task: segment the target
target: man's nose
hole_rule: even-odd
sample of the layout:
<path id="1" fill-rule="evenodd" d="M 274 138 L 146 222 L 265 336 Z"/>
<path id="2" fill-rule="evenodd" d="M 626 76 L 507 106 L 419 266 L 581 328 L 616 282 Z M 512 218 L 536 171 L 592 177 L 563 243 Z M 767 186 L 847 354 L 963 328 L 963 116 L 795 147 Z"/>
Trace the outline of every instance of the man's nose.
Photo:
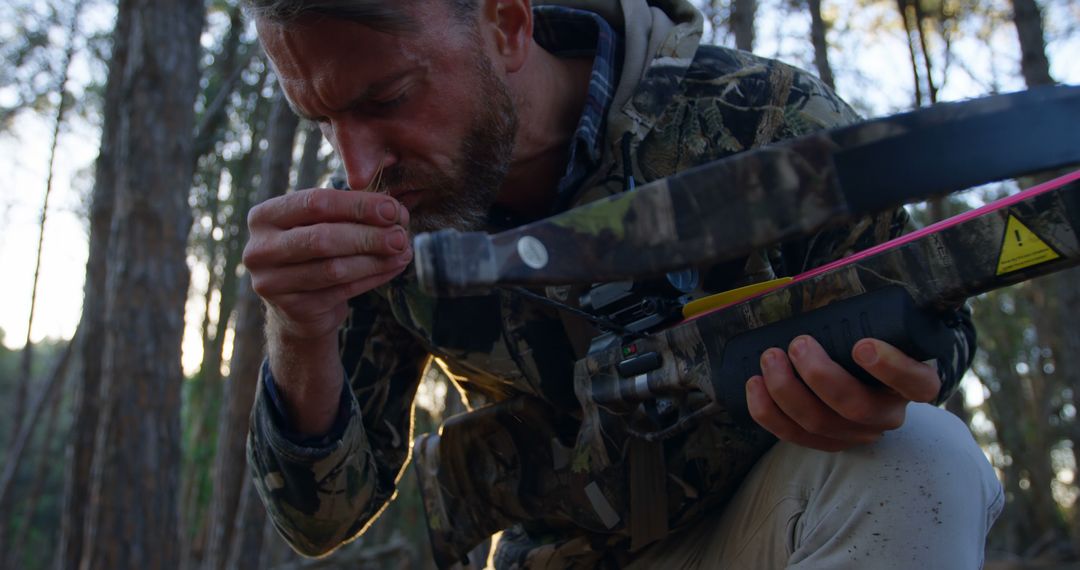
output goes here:
<path id="1" fill-rule="evenodd" d="M 376 131 L 359 121 L 353 120 L 343 120 L 334 125 L 334 143 L 346 171 L 349 187 L 355 190 L 377 190 L 373 186 L 378 182 L 380 171 L 390 167 L 394 160 L 387 143 Z"/>

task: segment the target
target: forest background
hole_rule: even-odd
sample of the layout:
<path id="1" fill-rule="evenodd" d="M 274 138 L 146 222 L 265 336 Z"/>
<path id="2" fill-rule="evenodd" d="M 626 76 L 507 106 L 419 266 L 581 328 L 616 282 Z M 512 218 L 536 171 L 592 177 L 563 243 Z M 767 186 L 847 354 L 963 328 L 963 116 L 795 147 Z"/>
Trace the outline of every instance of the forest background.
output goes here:
<path id="1" fill-rule="evenodd" d="M 240 262 L 249 205 L 295 188 L 316 186 L 336 166 L 316 126 L 299 122 L 288 110 L 237 0 L 8 0 L 0 5 L 0 167 L 6 182 L 0 189 L 0 476 L 0 568 L 88 568 L 431 568 L 422 514 L 411 473 L 404 476 L 399 497 L 365 536 L 324 560 L 303 560 L 291 552 L 268 523 L 245 475 L 243 440 L 262 350 L 261 313 Z M 706 40 L 778 58 L 815 72 L 866 116 L 878 116 L 946 101 L 1055 83 L 1080 83 L 1080 1 L 1063 0 L 698 0 L 708 19 Z M 948 407 L 970 425 L 1007 489 L 1007 506 L 987 543 L 988 559 L 995 568 L 1080 568 L 1080 487 L 1075 450 L 1080 448 L 1080 326 L 1080 272 L 1073 270 L 984 295 L 972 301 L 980 334 L 977 361 Z M 417 432 L 427 431 L 462 407 L 444 378 L 432 372 L 424 381 L 418 401 Z M 911 209 L 923 224 L 972 207 L 1014 189 L 999 183 Z"/>

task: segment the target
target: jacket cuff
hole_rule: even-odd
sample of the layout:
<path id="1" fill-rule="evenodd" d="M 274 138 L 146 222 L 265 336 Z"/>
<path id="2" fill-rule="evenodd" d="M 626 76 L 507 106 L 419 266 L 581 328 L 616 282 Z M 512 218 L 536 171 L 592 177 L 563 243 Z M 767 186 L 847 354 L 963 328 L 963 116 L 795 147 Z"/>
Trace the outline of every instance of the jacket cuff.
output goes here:
<path id="1" fill-rule="evenodd" d="M 260 373 L 262 387 L 259 391 L 259 399 L 263 401 L 256 406 L 256 414 L 260 411 L 267 416 L 265 421 L 257 423 L 269 428 L 265 434 L 270 444 L 284 451 L 290 447 L 290 456 L 297 452 L 302 456 L 313 458 L 324 456 L 339 445 L 353 417 L 359 415 L 359 409 L 346 378 L 342 384 L 342 390 L 335 419 L 329 431 L 325 434 L 317 436 L 304 435 L 298 432 L 285 407 L 275 382 L 267 359 L 263 361 Z"/>

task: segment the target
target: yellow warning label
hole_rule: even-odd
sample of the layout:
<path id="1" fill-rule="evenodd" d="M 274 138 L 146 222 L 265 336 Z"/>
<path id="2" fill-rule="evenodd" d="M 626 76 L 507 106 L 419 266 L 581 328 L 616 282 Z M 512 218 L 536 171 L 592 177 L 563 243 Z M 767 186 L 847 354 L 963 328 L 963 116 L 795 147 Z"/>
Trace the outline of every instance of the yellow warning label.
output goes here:
<path id="1" fill-rule="evenodd" d="M 1007 223 L 1006 230 L 997 267 L 996 275 L 1001 275 L 1057 259 L 1061 256 L 1026 226 L 1014 215 L 1010 214 Z"/>

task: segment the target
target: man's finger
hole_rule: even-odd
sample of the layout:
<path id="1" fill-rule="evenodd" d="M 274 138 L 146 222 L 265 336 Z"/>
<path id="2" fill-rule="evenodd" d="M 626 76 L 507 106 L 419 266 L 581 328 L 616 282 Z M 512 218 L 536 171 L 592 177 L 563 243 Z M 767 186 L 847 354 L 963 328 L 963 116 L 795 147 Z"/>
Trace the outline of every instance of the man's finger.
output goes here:
<path id="1" fill-rule="evenodd" d="M 831 452 L 844 450 L 857 444 L 854 442 L 847 442 L 806 432 L 799 424 L 785 415 L 772 399 L 765 385 L 764 378 L 760 376 L 754 376 L 746 383 L 746 393 L 748 409 L 751 416 L 759 425 L 780 439 L 801 446 Z"/>
<path id="2" fill-rule="evenodd" d="M 395 256 L 409 249 L 408 235 L 401 226 L 379 227 L 368 226 L 352 223 L 321 223 L 314 225 L 295 227 L 285 231 L 269 232 L 269 237 L 253 238 L 245 252 L 244 261 L 248 267 L 278 266 L 287 264 L 304 263 L 315 260 L 356 255 Z"/>
<path id="3" fill-rule="evenodd" d="M 401 273 L 405 266 L 381 273 L 367 276 L 359 280 L 329 287 L 315 291 L 289 293 L 277 296 L 273 299 L 273 304 L 279 312 L 284 314 L 287 319 L 302 324 L 316 321 L 325 313 L 336 310 L 343 306 L 342 302 L 375 288 L 389 281 Z"/>
<path id="4" fill-rule="evenodd" d="M 855 361 L 873 376 L 907 400 L 919 402 L 933 402 L 937 397 L 941 388 L 941 380 L 935 367 L 913 359 L 888 343 L 874 339 L 863 339 L 854 345 L 852 356 Z"/>
<path id="5" fill-rule="evenodd" d="M 271 267 L 252 273 L 252 287 L 262 298 L 289 293 L 317 291 L 331 287 L 354 282 L 375 275 L 380 275 L 406 266 L 412 260 L 412 252 L 408 250 L 392 256 L 381 256 L 359 255 L 329 258 L 279 267 Z"/>
<path id="6" fill-rule="evenodd" d="M 834 439 L 860 443 L 875 441 L 883 429 L 874 421 L 863 424 L 852 421 L 828 406 L 797 375 L 782 350 L 771 349 L 762 355 L 762 367 L 764 371 L 764 384 L 771 398 L 782 413 L 800 426 L 807 433 L 825 436 Z M 828 382 L 846 385 L 858 384 L 859 382 L 841 369 Z"/>
<path id="7" fill-rule="evenodd" d="M 879 386 L 869 385 L 857 379 L 830 357 L 816 340 L 809 336 L 799 336 L 789 346 L 789 354 L 796 370 L 806 385 L 828 408 L 857 425 L 873 427 L 877 431 L 896 429 L 904 422 L 906 400 L 892 391 Z"/>
<path id="8" fill-rule="evenodd" d="M 268 225 L 283 229 L 328 222 L 349 222 L 382 227 L 396 224 L 408 226 L 408 212 L 401 204 L 388 195 L 366 192 L 349 192 L 330 189 L 309 189 L 274 198 L 255 206 L 250 210 L 248 220 L 249 226 Z"/>

